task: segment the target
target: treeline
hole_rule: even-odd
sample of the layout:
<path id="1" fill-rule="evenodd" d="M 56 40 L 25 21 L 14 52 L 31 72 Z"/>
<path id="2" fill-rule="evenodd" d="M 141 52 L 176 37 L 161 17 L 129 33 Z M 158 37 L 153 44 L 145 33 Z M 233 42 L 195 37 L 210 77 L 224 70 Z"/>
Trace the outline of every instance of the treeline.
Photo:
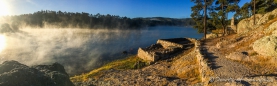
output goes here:
<path id="1" fill-rule="evenodd" d="M 129 28 L 127 29 L 134 28 L 139 28 L 149 26 L 157 26 L 161 25 L 170 26 L 191 26 L 195 24 L 193 20 L 189 18 L 178 19 L 170 18 L 157 17 L 145 18 L 135 18 L 121 17 L 117 15 L 112 15 L 108 14 L 104 15 L 99 13 L 94 15 L 84 12 L 80 13 L 76 12 L 77 13 L 69 12 L 53 11 L 47 10 L 43 10 L 41 11 L 35 12 L 31 14 L 25 14 L 12 16 L 8 16 L 8 20 L 12 20 L 12 26 L 25 27 L 25 26 L 39 28 L 55 27 L 56 28 L 106 28 L 110 29 L 115 28 Z"/>

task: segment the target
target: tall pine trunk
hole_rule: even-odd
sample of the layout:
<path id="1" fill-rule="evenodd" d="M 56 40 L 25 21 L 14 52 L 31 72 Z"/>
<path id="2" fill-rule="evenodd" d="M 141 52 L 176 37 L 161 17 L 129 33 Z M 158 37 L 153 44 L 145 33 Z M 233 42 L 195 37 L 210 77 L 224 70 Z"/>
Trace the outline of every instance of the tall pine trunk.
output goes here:
<path id="1" fill-rule="evenodd" d="M 255 9 L 256 11 L 255 6 L 256 1 L 254 0 L 254 4 L 253 2 L 254 6 L 254 11 L 253 12 L 254 16 L 254 20 L 253 25 L 255 25 L 255 19 L 256 21 L 255 15 L 255 11 L 256 13 Z"/>
<path id="2" fill-rule="evenodd" d="M 222 21 L 223 31 L 223 37 L 225 34 L 226 29 L 225 24 L 225 15 L 224 8 L 224 4 L 221 5 L 221 6 L 223 14 L 222 15 L 222 19 L 221 23 Z"/>
<path id="3" fill-rule="evenodd" d="M 204 38 L 206 41 L 206 36 L 207 32 L 206 28 L 207 30 L 206 23 L 207 23 L 206 14 L 207 9 L 206 0 L 203 1 L 205 1 L 204 6 Z"/>

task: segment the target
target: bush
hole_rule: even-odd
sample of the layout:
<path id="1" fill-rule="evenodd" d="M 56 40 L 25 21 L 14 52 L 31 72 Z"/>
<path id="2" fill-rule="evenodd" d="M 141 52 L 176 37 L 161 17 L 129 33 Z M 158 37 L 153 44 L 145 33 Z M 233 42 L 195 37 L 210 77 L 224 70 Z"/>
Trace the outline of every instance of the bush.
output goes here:
<path id="1" fill-rule="evenodd" d="M 269 15 L 268 18 L 268 20 L 271 20 L 275 18 L 275 15 Z"/>

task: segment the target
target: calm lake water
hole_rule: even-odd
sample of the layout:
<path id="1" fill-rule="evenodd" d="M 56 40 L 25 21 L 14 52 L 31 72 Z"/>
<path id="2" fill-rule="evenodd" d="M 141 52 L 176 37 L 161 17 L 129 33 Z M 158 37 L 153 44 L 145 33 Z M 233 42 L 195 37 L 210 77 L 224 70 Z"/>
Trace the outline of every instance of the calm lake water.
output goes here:
<path id="1" fill-rule="evenodd" d="M 146 47 L 157 42 L 158 39 L 175 38 L 187 37 L 194 38 L 202 38 L 203 34 L 198 34 L 196 29 L 185 27 L 161 26 L 153 27 L 145 28 L 138 30 L 110 30 L 100 29 L 96 30 L 84 29 L 22 29 L 18 32 L 14 33 L 5 33 L 0 36 L 0 52 L 0 61 L 2 62 L 6 60 L 16 60 L 27 65 L 48 64 L 55 62 L 61 63 L 65 68 L 70 75 L 83 73 L 98 67 L 110 61 L 126 57 L 127 56 L 121 53 L 124 51 L 128 51 L 129 54 L 136 54 L 138 47 Z"/>

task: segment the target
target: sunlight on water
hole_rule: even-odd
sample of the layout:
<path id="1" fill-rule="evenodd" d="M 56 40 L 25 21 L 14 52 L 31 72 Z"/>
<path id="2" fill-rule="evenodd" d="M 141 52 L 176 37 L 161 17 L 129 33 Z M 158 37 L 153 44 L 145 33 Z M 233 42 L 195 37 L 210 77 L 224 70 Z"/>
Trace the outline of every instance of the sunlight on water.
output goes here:
<path id="1" fill-rule="evenodd" d="M 6 46 L 6 37 L 4 35 L 0 35 L 0 52 L 2 52 Z"/>

